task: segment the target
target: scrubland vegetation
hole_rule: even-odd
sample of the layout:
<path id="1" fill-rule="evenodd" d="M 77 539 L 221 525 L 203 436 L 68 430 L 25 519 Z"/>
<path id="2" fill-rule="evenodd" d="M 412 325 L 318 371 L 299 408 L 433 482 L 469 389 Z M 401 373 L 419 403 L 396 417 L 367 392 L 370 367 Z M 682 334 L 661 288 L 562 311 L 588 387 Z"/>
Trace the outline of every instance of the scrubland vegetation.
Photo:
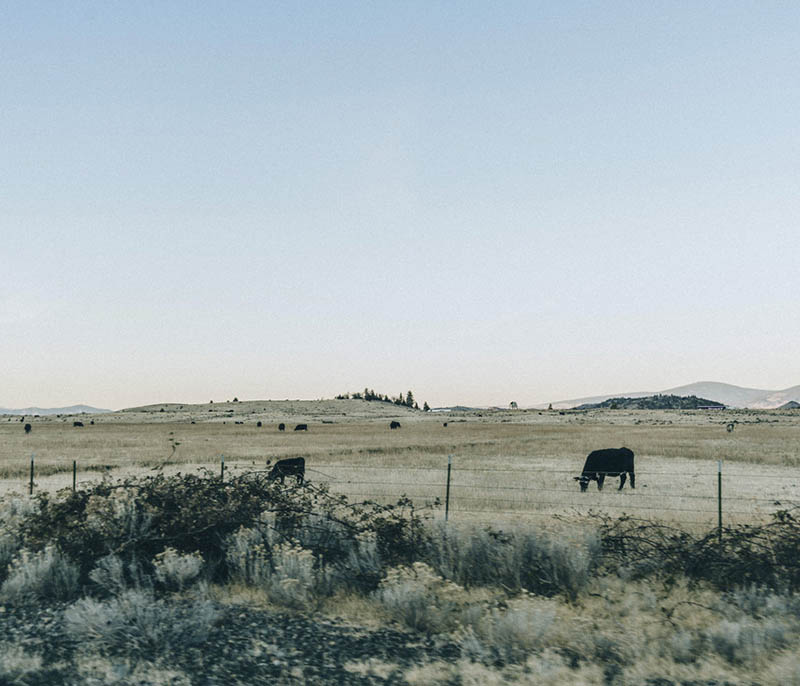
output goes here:
<path id="1" fill-rule="evenodd" d="M 0 683 L 297 683 L 328 683 L 496 684 L 800 684 L 800 595 L 800 525 L 794 511 L 779 511 L 767 525 L 726 528 L 720 541 L 715 530 L 704 536 L 650 520 L 596 516 L 577 521 L 507 527 L 447 524 L 403 498 L 391 505 L 351 501 L 320 486 L 283 487 L 258 471 L 223 479 L 212 474 L 133 477 L 33 497 L 7 495 L 0 506 Z M 271 622 L 296 628 L 275 643 L 257 632 Z M 313 674 L 306 663 L 321 653 L 327 661 Z"/>

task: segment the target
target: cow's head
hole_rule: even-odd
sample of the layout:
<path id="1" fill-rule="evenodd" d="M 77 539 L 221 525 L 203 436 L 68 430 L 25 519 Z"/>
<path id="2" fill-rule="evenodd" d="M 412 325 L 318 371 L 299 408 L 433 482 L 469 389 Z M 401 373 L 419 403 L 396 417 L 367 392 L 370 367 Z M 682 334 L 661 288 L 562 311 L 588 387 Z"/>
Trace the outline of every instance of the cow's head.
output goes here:
<path id="1" fill-rule="evenodd" d="M 584 475 L 574 477 L 574 480 L 579 482 L 581 492 L 585 492 L 591 479 L 589 476 L 584 474 Z"/>

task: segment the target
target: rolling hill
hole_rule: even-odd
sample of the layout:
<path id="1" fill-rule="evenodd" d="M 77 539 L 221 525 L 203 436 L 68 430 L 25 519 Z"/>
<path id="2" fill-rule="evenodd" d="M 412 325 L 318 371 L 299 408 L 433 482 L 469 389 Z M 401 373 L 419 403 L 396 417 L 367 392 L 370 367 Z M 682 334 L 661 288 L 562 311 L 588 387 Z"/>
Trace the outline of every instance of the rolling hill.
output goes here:
<path id="1" fill-rule="evenodd" d="M 800 402 L 800 385 L 794 386 L 781 390 L 770 390 L 747 388 L 719 382 L 704 381 L 659 391 L 646 391 L 618 393 L 553 402 L 553 409 L 565 409 L 590 404 L 598 404 L 615 397 L 640 398 L 657 395 L 696 396 L 703 398 L 710 398 L 729 407 L 735 408 L 776 409 L 791 401 Z"/>

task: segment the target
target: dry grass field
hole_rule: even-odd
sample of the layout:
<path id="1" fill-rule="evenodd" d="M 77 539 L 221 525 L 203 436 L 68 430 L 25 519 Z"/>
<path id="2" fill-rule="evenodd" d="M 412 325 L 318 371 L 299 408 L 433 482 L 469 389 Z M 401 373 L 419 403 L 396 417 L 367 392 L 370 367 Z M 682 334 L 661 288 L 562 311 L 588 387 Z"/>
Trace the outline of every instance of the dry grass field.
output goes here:
<path id="1" fill-rule="evenodd" d="M 208 468 L 218 473 L 223 456 L 228 470 L 262 469 L 268 460 L 304 455 L 307 463 L 307 478 L 356 499 L 393 500 L 405 493 L 418 505 L 432 505 L 436 516 L 443 516 L 448 457 L 452 457 L 450 517 L 486 521 L 526 519 L 557 514 L 567 517 L 593 510 L 706 525 L 717 521 L 717 460 L 723 460 L 723 515 L 726 523 L 755 521 L 800 501 L 800 413 L 792 411 L 517 411 L 489 410 L 426 414 L 383 403 L 355 400 L 258 401 L 189 405 L 156 405 L 96 416 L 26 418 L 34 428 L 26 435 L 19 417 L 0 417 L 0 491 L 27 491 L 31 456 L 35 459 L 35 489 L 71 486 L 73 459 L 78 463 L 78 482 L 160 469 L 170 472 Z M 636 453 L 637 489 L 616 490 L 618 479 L 610 478 L 601 494 L 593 483 L 584 495 L 571 478 L 580 473 L 584 458 L 594 448 L 628 446 Z M 308 432 L 292 431 L 296 423 L 308 423 Z M 403 423 L 400 430 L 389 430 L 391 418 Z M 277 431 L 279 422 L 286 423 L 286 432 Z M 72 427 L 77 418 L 86 426 Z M 734 432 L 725 430 L 734 421 Z"/>

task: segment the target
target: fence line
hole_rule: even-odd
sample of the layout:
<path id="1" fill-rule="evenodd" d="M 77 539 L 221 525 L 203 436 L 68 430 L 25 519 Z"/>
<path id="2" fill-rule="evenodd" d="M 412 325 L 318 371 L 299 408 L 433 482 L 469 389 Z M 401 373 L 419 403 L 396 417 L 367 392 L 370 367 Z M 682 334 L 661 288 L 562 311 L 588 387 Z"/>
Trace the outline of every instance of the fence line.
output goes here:
<path id="1" fill-rule="evenodd" d="M 676 492 L 671 489 L 646 492 L 641 490 L 625 493 L 626 503 L 587 501 L 585 505 L 544 498 L 538 494 L 577 494 L 575 489 L 511 485 L 507 486 L 451 483 L 451 473 L 457 478 L 459 474 L 470 473 L 574 474 L 576 470 L 484 468 L 470 468 L 454 469 L 451 456 L 446 467 L 412 467 L 325 465 L 326 470 L 346 469 L 438 472 L 443 478 L 434 482 L 383 481 L 337 479 L 321 472 L 335 490 L 343 486 L 387 486 L 392 493 L 348 492 L 349 496 L 376 499 L 394 498 L 403 495 L 423 501 L 434 500 L 444 504 L 444 512 L 446 520 L 450 513 L 491 514 L 512 514 L 526 516 L 554 516 L 553 512 L 540 512 L 541 506 L 604 510 L 676 512 L 718 516 L 718 526 L 721 533 L 723 515 L 767 516 L 770 512 L 758 512 L 736 508 L 735 504 L 770 504 L 776 507 L 797 506 L 800 499 L 789 497 L 784 493 L 769 497 L 722 495 L 722 463 L 718 462 L 716 485 L 712 491 L 711 473 L 690 474 L 686 472 L 639 472 L 639 478 L 671 475 L 696 478 L 709 478 L 709 495 Z M 236 464 L 227 464 L 224 456 L 220 455 L 219 478 L 223 479 L 230 469 L 246 469 Z M 35 485 L 35 453 L 30 460 L 29 494 L 33 494 Z M 680 507 L 686 501 L 708 501 L 710 506 L 715 503 L 717 508 Z M 519 497 L 498 497 L 491 495 L 469 494 L 476 490 L 519 494 Z M 406 487 L 413 489 L 428 488 L 437 489 L 438 493 L 403 493 L 399 490 Z M 77 488 L 77 460 L 72 460 L 72 490 Z M 749 478 L 754 475 L 735 473 L 726 475 L 726 480 Z M 674 500 L 674 504 L 648 504 L 650 498 Z M 501 506 L 510 504 L 527 506 L 527 509 L 506 509 Z M 475 500 L 488 504 L 489 508 L 473 509 Z M 756 476 L 776 478 L 781 475 L 760 474 Z"/>

